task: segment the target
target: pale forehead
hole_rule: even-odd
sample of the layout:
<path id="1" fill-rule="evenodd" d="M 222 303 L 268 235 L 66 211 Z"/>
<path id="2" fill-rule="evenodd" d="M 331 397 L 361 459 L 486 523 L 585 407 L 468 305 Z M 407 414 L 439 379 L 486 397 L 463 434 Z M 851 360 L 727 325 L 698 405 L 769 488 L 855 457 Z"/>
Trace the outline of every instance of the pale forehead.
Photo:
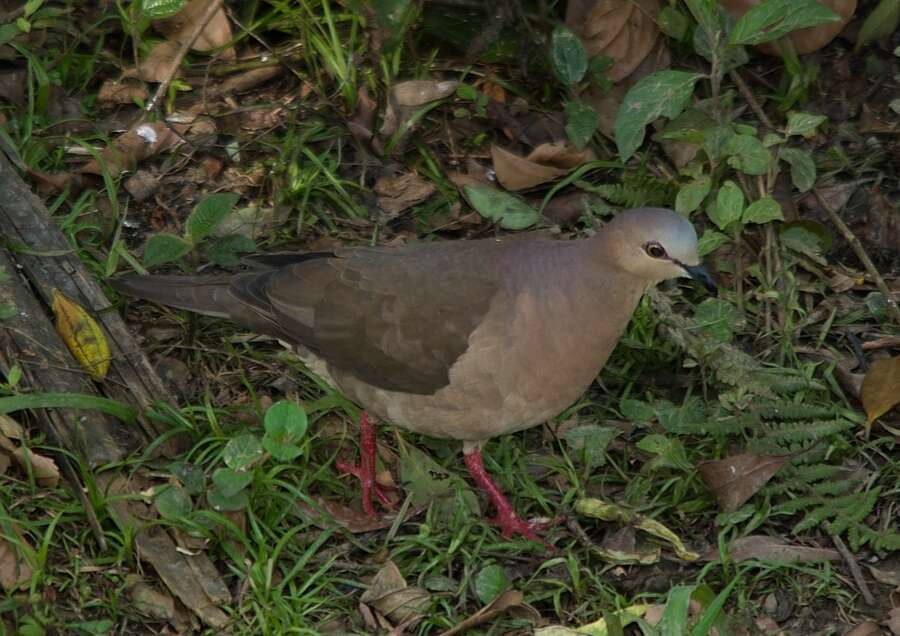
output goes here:
<path id="1" fill-rule="evenodd" d="M 625 212 L 615 218 L 613 223 L 619 226 L 621 230 L 635 240 L 641 242 L 654 240 L 670 247 L 678 246 L 687 248 L 696 245 L 697 239 L 695 229 L 687 218 L 671 210 L 659 208 L 643 208 Z"/>

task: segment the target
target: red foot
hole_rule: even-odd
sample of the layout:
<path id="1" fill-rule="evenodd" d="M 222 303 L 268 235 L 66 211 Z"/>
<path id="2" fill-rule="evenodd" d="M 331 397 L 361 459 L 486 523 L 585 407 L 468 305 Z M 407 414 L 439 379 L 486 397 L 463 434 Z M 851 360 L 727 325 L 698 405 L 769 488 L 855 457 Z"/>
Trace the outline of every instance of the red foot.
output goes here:
<path id="1" fill-rule="evenodd" d="M 365 513 L 372 518 L 377 516 L 372 500 L 373 493 L 385 508 L 391 509 L 395 508 L 395 502 L 388 496 L 388 492 L 395 488 L 382 485 L 375 480 L 376 452 L 376 443 L 375 428 L 366 412 L 362 412 L 359 423 L 360 429 L 360 462 L 358 466 L 342 461 L 337 461 L 336 466 L 341 473 L 354 475 L 361 482 L 362 496 L 362 506 Z"/>
<path id="2" fill-rule="evenodd" d="M 487 493 L 490 500 L 497 511 L 496 517 L 487 520 L 500 527 L 501 535 L 505 538 L 509 538 L 515 535 L 520 535 L 527 539 L 536 541 L 549 545 L 537 533 L 544 530 L 557 522 L 556 520 L 550 522 L 531 520 L 523 520 L 517 515 L 513 507 L 500 489 L 491 478 L 484 467 L 480 448 L 464 453 L 464 461 L 475 483 Z"/>

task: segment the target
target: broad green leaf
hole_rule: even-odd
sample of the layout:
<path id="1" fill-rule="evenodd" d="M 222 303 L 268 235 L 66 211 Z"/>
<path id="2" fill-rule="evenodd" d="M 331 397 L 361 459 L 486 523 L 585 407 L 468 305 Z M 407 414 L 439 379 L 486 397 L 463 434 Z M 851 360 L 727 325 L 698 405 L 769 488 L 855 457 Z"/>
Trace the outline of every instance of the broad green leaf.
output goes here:
<path id="1" fill-rule="evenodd" d="M 175 261 L 189 253 L 192 249 L 192 244 L 181 237 L 173 234 L 153 234 L 146 241 L 143 253 L 143 264 L 148 268 Z"/>
<path id="2" fill-rule="evenodd" d="M 744 207 L 744 197 L 743 193 L 738 185 L 732 181 L 728 180 L 722 184 L 719 190 L 715 201 L 707 208 L 707 214 L 720 230 L 724 230 L 733 223 L 741 219 Z"/>
<path id="3" fill-rule="evenodd" d="M 666 6 L 661 9 L 657 19 L 657 24 L 662 32 L 673 39 L 679 41 L 684 40 L 690 27 L 690 22 L 688 17 L 683 13 L 677 9 L 671 6 Z"/>
<path id="4" fill-rule="evenodd" d="M 511 586 L 510 580 L 505 570 L 502 566 L 496 564 L 492 564 L 480 570 L 474 577 L 474 583 L 475 593 L 483 605 L 488 605 Z"/>
<path id="5" fill-rule="evenodd" d="M 784 143 L 786 139 L 777 134 L 773 133 L 766 133 L 762 141 L 763 145 L 767 148 Z"/>
<path id="6" fill-rule="evenodd" d="M 248 433 L 233 438 L 227 443 L 223 452 L 223 460 L 229 468 L 240 469 L 247 467 L 262 456 L 263 450 L 258 437 L 254 434 Z"/>
<path id="7" fill-rule="evenodd" d="M 636 424 L 646 423 L 652 421 L 655 415 L 655 410 L 653 406 L 645 401 L 632 398 L 628 398 L 620 401 L 619 410 L 623 417 Z"/>
<path id="8" fill-rule="evenodd" d="M 255 251 L 257 247 L 255 241 L 250 237 L 238 234 L 223 237 L 216 241 L 206 249 L 206 254 L 210 261 L 218 265 L 226 267 L 237 265 L 240 261 L 239 254 L 251 252 Z"/>
<path id="9" fill-rule="evenodd" d="M 179 460 L 171 463 L 168 468 L 171 473 L 184 485 L 185 489 L 189 494 L 196 495 L 201 493 L 205 489 L 206 477 L 204 471 L 197 465 Z"/>
<path id="10" fill-rule="evenodd" d="M 783 213 L 779 203 L 774 199 L 770 197 L 765 197 L 750 204 L 743 213 L 742 222 L 746 224 L 751 223 L 762 224 L 774 220 L 784 221 Z"/>
<path id="11" fill-rule="evenodd" d="M 698 144 L 703 144 L 705 131 L 715 127 L 715 120 L 706 113 L 696 108 L 687 108 L 682 114 L 666 123 L 662 130 L 653 137 L 657 140 L 683 142 Z"/>
<path id="12" fill-rule="evenodd" d="M 191 498 L 185 490 L 179 487 L 173 486 L 168 486 L 156 496 L 154 503 L 160 515 L 164 518 L 174 520 L 178 520 L 186 518 L 192 510 L 192 505 Z"/>
<path id="13" fill-rule="evenodd" d="M 141 5 L 141 12 L 148 18 L 152 20 L 158 20 L 170 17 L 180 12 L 187 5 L 187 0 L 142 0 Z"/>
<path id="14" fill-rule="evenodd" d="M 709 176 L 704 175 L 687 184 L 683 185 L 676 196 L 675 208 L 679 213 L 688 214 L 698 209 L 705 198 L 709 193 L 713 182 Z"/>
<path id="15" fill-rule="evenodd" d="M 795 187 L 801 192 L 807 192 L 815 185 L 816 179 L 816 166 L 810 154 L 806 151 L 795 148 L 782 148 L 779 153 L 779 157 L 790 165 L 791 169 L 791 180 Z"/>
<path id="16" fill-rule="evenodd" d="M 468 84 L 460 83 L 457 87 L 457 96 L 463 99 L 472 101 L 476 100 L 478 96 L 478 92 L 476 88 Z"/>
<path id="17" fill-rule="evenodd" d="M 685 0 L 685 3 L 701 29 L 708 34 L 714 35 L 723 31 L 722 14 L 717 0 Z"/>
<path id="18" fill-rule="evenodd" d="M 688 634 L 690 621 L 689 616 L 689 605 L 695 586 L 691 585 L 674 586 L 669 592 L 664 611 L 658 626 L 660 636 L 683 636 Z"/>
<path id="19" fill-rule="evenodd" d="M 236 495 L 252 482 L 253 477 L 252 472 L 235 470 L 231 468 L 219 468 L 212 474 L 212 480 L 218 490 L 224 497 L 229 498 Z"/>
<path id="20" fill-rule="evenodd" d="M 729 43 L 733 45 L 753 45 L 778 39 L 793 31 L 804 28 L 841 20 L 836 13 L 816 0 L 764 0 L 761 4 L 753 6 L 739 19 L 730 35 Z"/>
<path id="21" fill-rule="evenodd" d="M 833 238 L 826 227 L 813 221 L 803 220 L 783 224 L 779 229 L 780 242 L 785 247 L 805 255 L 821 265 L 828 264 L 823 256 L 830 248 L 833 242 Z"/>
<path id="22" fill-rule="evenodd" d="M 730 167 L 749 175 L 763 175 L 767 173 L 772 163 L 772 154 L 757 137 L 744 134 L 736 134 L 729 139 L 726 145 L 725 151 L 729 156 L 727 162 Z"/>
<path id="23" fill-rule="evenodd" d="M 731 137 L 735 135 L 733 128 L 728 124 L 723 126 L 717 126 L 703 130 L 703 140 L 702 144 L 703 148 L 710 160 L 714 161 L 718 161 L 725 156 L 728 143 Z"/>
<path id="24" fill-rule="evenodd" d="M 699 239 L 698 242 L 698 256 L 703 257 L 713 252 L 730 239 L 724 234 L 715 230 L 707 229 Z"/>
<path id="25" fill-rule="evenodd" d="M 807 138 L 814 136 L 817 127 L 827 120 L 827 116 L 800 112 L 793 112 L 788 116 L 788 120 L 785 132 L 786 135 L 800 135 Z"/>
<path id="26" fill-rule="evenodd" d="M 306 413 L 300 406 L 293 402 L 285 400 L 274 403 L 267 411 L 264 419 L 265 434 L 263 440 L 263 446 L 272 456 L 281 461 L 289 461 L 302 454 L 302 449 L 298 444 L 305 434 L 308 422 Z"/>
<path id="27" fill-rule="evenodd" d="M 665 70 L 654 73 L 638 81 L 627 93 L 618 111 L 614 126 L 615 139 L 621 159 L 626 162 L 634 153 L 644 140 L 646 125 L 661 117 L 674 118 L 682 112 L 692 96 L 695 84 L 703 75 L 682 71 Z"/>
<path id="28" fill-rule="evenodd" d="M 588 68 L 588 57 L 585 49 L 580 39 L 569 29 L 559 24 L 553 31 L 551 41 L 551 58 L 555 74 L 562 83 L 570 86 L 582 80 Z"/>
<path id="29" fill-rule="evenodd" d="M 592 107 L 585 103 L 577 100 L 573 100 L 566 103 L 565 107 L 566 123 L 565 129 L 568 137 L 578 149 L 582 149 L 589 142 L 597 127 L 598 123 L 598 114 Z"/>
<path id="30" fill-rule="evenodd" d="M 186 235 L 195 245 L 211 234 L 218 226 L 231 212 L 240 195 L 232 193 L 218 193 L 206 197 L 197 204 L 189 216 L 186 223 Z"/>
<path id="31" fill-rule="evenodd" d="M 735 326 L 741 319 L 741 315 L 735 306 L 724 300 L 716 298 L 708 298 L 697 306 L 695 311 L 694 320 L 701 332 L 718 342 L 725 343 L 732 341 Z"/>
<path id="32" fill-rule="evenodd" d="M 221 511 L 235 511 L 243 509 L 247 507 L 249 502 L 246 491 L 242 490 L 233 495 L 227 496 L 217 487 L 213 487 L 208 492 L 206 496 L 207 501 L 214 510 Z"/>
<path id="33" fill-rule="evenodd" d="M 589 469 L 593 469 L 606 463 L 606 449 L 610 441 L 620 434 L 620 430 L 593 424 L 587 424 L 572 428 L 564 433 L 564 438 L 570 450 L 578 457 L 582 458 L 585 464 Z"/>
<path id="34" fill-rule="evenodd" d="M 645 467 L 649 470 L 656 470 L 664 468 L 672 468 L 682 470 L 688 470 L 691 466 L 684 445 L 680 439 L 659 434 L 649 434 L 635 444 L 639 449 L 655 455 Z"/>
<path id="35" fill-rule="evenodd" d="M 524 229 L 533 225 L 539 220 L 539 214 L 536 210 L 517 197 L 488 186 L 466 186 L 465 191 L 466 195 L 473 208 L 485 218 L 497 222 L 500 227 L 505 229 L 516 230 Z"/>
<path id="36" fill-rule="evenodd" d="M 862 47 L 872 42 L 888 36 L 894 32 L 900 24 L 900 0 L 881 0 L 864 21 L 857 36 L 855 51 L 859 51 Z"/>

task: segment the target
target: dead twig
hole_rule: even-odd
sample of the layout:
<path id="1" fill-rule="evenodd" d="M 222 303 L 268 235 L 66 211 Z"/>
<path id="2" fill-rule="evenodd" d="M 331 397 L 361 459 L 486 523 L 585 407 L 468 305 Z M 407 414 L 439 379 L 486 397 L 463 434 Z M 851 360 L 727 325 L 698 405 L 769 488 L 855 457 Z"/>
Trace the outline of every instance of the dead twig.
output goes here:
<path id="1" fill-rule="evenodd" d="M 865 581 L 863 574 L 859 565 L 854 556 L 849 550 L 846 545 L 839 536 L 831 534 L 830 537 L 835 547 L 842 556 L 847 565 L 864 600 L 869 605 L 874 605 L 875 600 Z"/>
<path id="2" fill-rule="evenodd" d="M 740 74 L 735 70 L 729 71 L 729 76 L 751 109 L 766 127 L 774 130 L 775 127 L 773 123 L 768 117 L 756 99 L 753 93 Z"/>
<path id="3" fill-rule="evenodd" d="M 884 295 L 889 315 L 900 326 L 900 309 L 890 290 L 863 247 L 861 243 L 828 202 L 827 203 L 818 190 L 814 188 L 813 193 L 818 202 L 825 210 L 834 224 L 849 244 L 875 283 L 878 290 Z"/>

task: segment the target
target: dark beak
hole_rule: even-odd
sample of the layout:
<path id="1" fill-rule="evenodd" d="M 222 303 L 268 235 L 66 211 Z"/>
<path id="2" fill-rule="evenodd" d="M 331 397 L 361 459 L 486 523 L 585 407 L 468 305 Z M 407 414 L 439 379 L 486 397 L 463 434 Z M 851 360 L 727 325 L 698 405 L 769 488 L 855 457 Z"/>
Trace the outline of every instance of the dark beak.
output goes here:
<path id="1" fill-rule="evenodd" d="M 699 264 L 698 265 L 690 266 L 679 263 L 691 278 L 701 283 L 711 296 L 717 296 L 717 287 L 715 281 L 705 267 Z"/>

